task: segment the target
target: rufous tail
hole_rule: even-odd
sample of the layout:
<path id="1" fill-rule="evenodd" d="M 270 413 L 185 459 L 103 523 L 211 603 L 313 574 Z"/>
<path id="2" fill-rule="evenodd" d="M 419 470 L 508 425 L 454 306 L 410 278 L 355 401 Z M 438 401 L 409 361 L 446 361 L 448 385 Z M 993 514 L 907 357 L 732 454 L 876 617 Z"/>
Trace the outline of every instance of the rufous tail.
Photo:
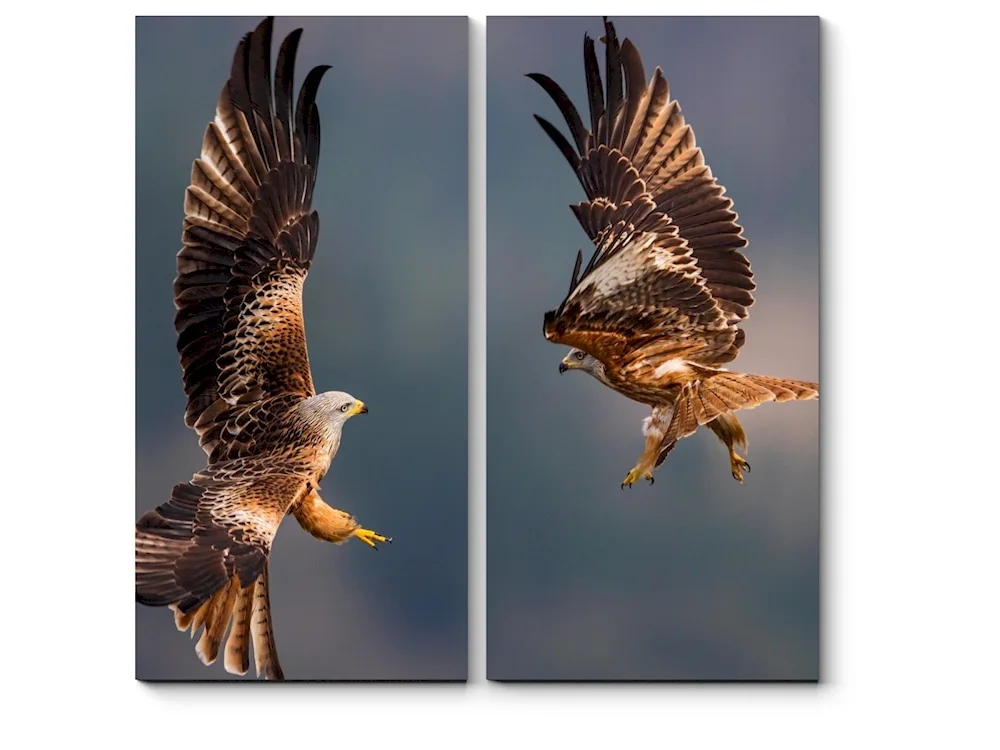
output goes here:
<path id="1" fill-rule="evenodd" d="M 819 387 L 816 383 L 751 374 L 736 373 L 723 371 L 714 373 L 700 382 L 694 398 L 694 410 L 700 424 L 705 424 L 726 411 L 734 411 L 751 408 L 768 401 L 811 400 L 819 397 Z"/>
<path id="2" fill-rule="evenodd" d="M 785 401 L 818 399 L 820 387 L 816 383 L 751 374 L 705 370 L 698 382 L 685 385 L 676 402 L 672 420 L 663 441 L 665 446 L 691 434 L 700 426 L 708 424 L 723 414 L 753 408 L 767 401 Z"/>
<path id="3" fill-rule="evenodd" d="M 251 631 L 257 675 L 259 678 L 263 673 L 264 679 L 279 681 L 284 680 L 284 675 L 279 663 L 271 619 L 269 599 L 268 568 L 266 563 L 264 569 L 256 583 L 253 602 L 253 608 L 251 620 Z"/>
<path id="4" fill-rule="evenodd" d="M 249 671 L 252 641 L 257 675 L 269 680 L 285 680 L 279 663 L 271 621 L 266 563 L 264 570 L 258 580 L 243 588 L 237 576 L 197 609 L 185 615 L 176 603 L 169 606 L 174 612 L 176 628 L 182 631 L 190 630 L 192 638 L 204 626 L 203 632 L 196 646 L 196 654 L 205 665 L 212 665 L 217 659 L 228 628 L 224 652 L 224 665 L 227 673 L 243 675 Z"/>

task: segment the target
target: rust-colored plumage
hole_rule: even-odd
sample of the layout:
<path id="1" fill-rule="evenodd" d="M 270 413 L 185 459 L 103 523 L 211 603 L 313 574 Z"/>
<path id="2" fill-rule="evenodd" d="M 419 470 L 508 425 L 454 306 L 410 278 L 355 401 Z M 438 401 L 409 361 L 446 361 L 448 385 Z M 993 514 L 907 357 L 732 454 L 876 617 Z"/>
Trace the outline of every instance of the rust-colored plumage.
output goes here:
<path id="1" fill-rule="evenodd" d="M 605 76 L 602 84 L 594 42 L 588 35 L 583 42 L 590 120 L 589 130 L 562 88 L 544 74 L 528 74 L 553 98 L 569 129 L 571 141 L 543 117 L 535 117 L 576 172 L 588 200 L 570 207 L 595 246 L 586 267 L 579 252 L 567 296 L 557 308 L 545 314 L 543 332 L 548 341 L 573 346 L 559 370 L 582 369 L 625 396 L 654 408 L 644 427 L 647 445 L 636 467 L 626 476 L 623 487 L 644 477 L 652 481 L 652 473 L 679 440 L 707 424 L 728 447 L 733 477 L 741 481 L 749 466 L 734 448 L 746 445 L 746 436 L 734 412 L 766 402 L 818 398 L 817 384 L 730 372 L 721 367 L 735 359 L 746 338 L 739 326 L 747 318 L 755 287 L 749 262 L 742 252 L 747 243 L 725 191 L 714 177 L 659 67 L 648 81 L 638 51 L 628 38 L 619 43 L 613 24 L 604 19 Z"/>
<path id="2" fill-rule="evenodd" d="M 389 540 L 359 526 L 351 516 L 327 506 L 317 492 L 339 446 L 344 421 L 368 408 L 342 391 L 316 394 L 309 366 L 302 312 L 302 289 L 317 243 L 319 220 L 311 205 L 319 154 L 320 132 L 316 95 L 326 65 L 310 70 L 292 106 L 294 62 L 301 30 L 293 31 L 281 45 L 271 85 L 272 18 L 267 18 L 238 44 L 229 78 L 218 100 L 215 121 L 209 124 L 186 194 L 183 246 L 177 257 L 178 275 L 174 283 L 177 341 L 188 400 L 184 421 L 197 432 L 209 464 L 188 483 L 175 485 L 169 501 L 140 518 L 136 526 L 136 601 L 147 605 L 171 607 L 179 630 L 203 631 L 195 650 L 205 665 L 216 661 L 226 635 L 224 663 L 228 672 L 243 674 L 248 671 L 251 641 L 258 675 L 283 680 L 271 624 L 267 561 L 274 536 L 285 515 L 293 514 L 312 535 L 340 544 L 355 535 L 370 546 Z"/>

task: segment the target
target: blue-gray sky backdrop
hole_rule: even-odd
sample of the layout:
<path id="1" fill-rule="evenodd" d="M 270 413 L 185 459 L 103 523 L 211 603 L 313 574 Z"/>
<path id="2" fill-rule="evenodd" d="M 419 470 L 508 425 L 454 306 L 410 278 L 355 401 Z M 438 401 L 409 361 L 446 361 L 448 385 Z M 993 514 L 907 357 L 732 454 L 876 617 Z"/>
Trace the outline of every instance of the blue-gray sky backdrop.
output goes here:
<path id="1" fill-rule="evenodd" d="M 567 206 L 585 197 L 568 164 L 531 116 L 536 112 L 566 131 L 555 104 L 525 73 L 544 72 L 560 83 L 583 114 L 586 110 L 582 38 L 603 34 L 600 18 L 489 18 L 487 30 L 488 327 L 488 677 L 495 679 L 816 679 L 819 671 L 819 442 L 817 402 L 766 405 L 739 415 L 750 437 L 750 472 L 743 487 L 731 478 L 725 448 L 706 429 L 680 443 L 656 474 L 656 483 L 621 492 L 619 484 L 642 450 L 641 421 L 650 412 L 579 372 L 560 377 L 557 367 L 566 350 L 543 340 L 542 315 L 563 300 L 578 247 L 589 257 L 590 243 Z M 649 75 L 660 65 L 717 178 L 726 186 L 744 227 L 758 290 L 746 327 L 747 343 L 730 369 L 818 381 L 818 319 L 819 23 L 817 18 L 642 18 L 614 17 L 619 37 L 634 40 Z M 597 46 L 603 72 L 603 45 Z"/>
<path id="2" fill-rule="evenodd" d="M 323 138 L 314 205 L 322 221 L 317 252 L 303 294 L 312 375 L 318 390 L 346 390 L 368 403 L 371 413 L 348 424 L 340 451 L 323 485 L 323 496 L 331 505 L 354 513 L 364 525 L 396 538 L 378 554 L 356 540 L 339 547 L 314 540 L 291 519 L 280 527 L 270 556 L 273 615 L 280 660 L 289 679 L 465 679 L 467 655 L 467 334 L 468 327 L 467 154 L 468 22 L 463 18 L 277 18 L 272 61 L 280 42 L 293 28 L 304 27 L 296 67 L 296 85 L 315 64 L 331 64 L 318 93 Z M 137 479 L 136 516 L 167 500 L 173 483 L 185 481 L 206 462 L 194 433 L 183 425 L 184 398 L 173 327 L 172 283 L 181 234 L 184 191 L 239 39 L 261 20 L 253 18 L 137 18 L 137 284 Z M 136 676 L 157 679 L 231 679 L 220 664 L 202 666 L 187 635 L 176 632 L 170 611 L 136 605 Z"/>

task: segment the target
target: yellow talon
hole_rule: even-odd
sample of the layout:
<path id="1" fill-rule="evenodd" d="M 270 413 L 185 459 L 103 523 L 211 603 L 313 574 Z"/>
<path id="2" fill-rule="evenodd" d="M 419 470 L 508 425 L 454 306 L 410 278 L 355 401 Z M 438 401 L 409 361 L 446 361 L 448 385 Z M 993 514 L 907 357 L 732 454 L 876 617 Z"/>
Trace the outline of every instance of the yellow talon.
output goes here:
<path id="1" fill-rule="evenodd" d="M 626 486 L 631 487 L 642 478 L 647 479 L 651 484 L 655 481 L 651 472 L 647 471 L 642 473 L 636 466 L 627 474 L 621 486 L 623 490 Z"/>
<path id="2" fill-rule="evenodd" d="M 743 471 L 750 472 L 750 466 L 748 462 L 734 451 L 731 450 L 730 455 L 732 477 L 741 483 L 743 483 Z"/>
<path id="3" fill-rule="evenodd" d="M 358 528 L 353 533 L 353 535 L 377 551 L 377 543 L 392 543 L 392 537 L 386 537 L 368 529 Z"/>

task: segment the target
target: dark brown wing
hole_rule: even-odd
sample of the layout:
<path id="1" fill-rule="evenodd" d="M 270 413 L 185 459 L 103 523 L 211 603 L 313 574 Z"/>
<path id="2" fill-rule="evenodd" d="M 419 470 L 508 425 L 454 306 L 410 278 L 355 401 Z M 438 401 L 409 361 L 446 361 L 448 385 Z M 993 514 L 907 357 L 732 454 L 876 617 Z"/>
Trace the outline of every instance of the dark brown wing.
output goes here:
<path id="1" fill-rule="evenodd" d="M 295 464 L 281 458 L 263 457 L 236 460 L 212 465 L 195 475 L 191 482 L 174 486 L 170 501 L 141 517 L 136 526 L 136 599 L 141 603 L 154 606 L 174 605 L 181 613 L 193 612 L 237 578 L 242 589 L 258 579 L 264 570 L 274 535 L 290 506 L 310 491 L 309 478 L 295 473 Z"/>
<path id="2" fill-rule="evenodd" d="M 745 337 L 737 325 L 747 317 L 754 287 L 750 265 L 739 249 L 747 245 L 729 199 L 708 168 L 676 101 L 670 100 L 668 85 L 659 67 L 648 84 L 638 51 L 628 39 L 619 44 L 613 25 L 605 19 L 606 94 L 602 83 L 593 41 L 585 36 L 584 55 L 591 126 L 589 130 L 562 88 L 544 74 L 529 74 L 555 101 L 569 128 L 572 144 L 549 122 L 536 115 L 537 120 L 573 167 L 589 199 L 571 208 L 597 248 L 584 274 L 584 280 L 624 243 L 621 235 L 654 231 L 662 236 L 663 248 L 678 260 L 686 253 L 676 245 L 675 234 L 690 252 L 691 263 L 682 263 L 688 283 L 656 273 L 661 278 L 632 280 L 629 285 L 633 308 L 628 316 L 640 322 L 650 320 L 650 311 L 638 312 L 662 302 L 672 307 L 672 316 L 685 316 L 692 305 L 683 296 L 691 292 L 695 310 L 701 309 L 702 298 L 690 285 L 706 289 L 731 331 L 720 336 L 716 320 L 701 322 L 712 339 L 697 346 L 685 339 L 678 346 L 701 350 L 691 358 L 706 364 L 721 364 L 734 359 Z M 670 327 L 659 320 L 659 331 L 647 330 L 643 336 L 670 336 Z M 683 338 L 696 332 L 686 324 L 676 332 Z M 567 299 L 554 317 L 566 317 Z M 676 286 L 675 295 L 667 296 L 664 289 Z M 631 326 L 632 335 L 639 335 L 641 326 Z M 570 296 L 578 286 L 575 271 Z M 564 319 L 562 328 L 572 325 Z"/>
<path id="3" fill-rule="evenodd" d="M 185 201 L 184 246 L 177 256 L 178 276 L 174 284 L 178 344 L 188 402 L 184 421 L 198 431 L 203 446 L 212 456 L 228 433 L 224 427 L 252 405 L 290 393 L 305 398 L 315 394 L 310 372 L 302 313 L 302 287 L 315 250 L 319 227 L 318 215 L 311 208 L 320 144 L 319 116 L 314 97 L 327 66 L 316 67 L 306 76 L 293 114 L 292 103 L 294 61 L 301 30 L 293 31 L 280 46 L 272 87 L 270 58 L 273 19 L 266 19 L 240 42 L 234 56 L 231 75 L 218 100 L 216 117 L 204 135 L 201 157 L 195 161 Z"/>

